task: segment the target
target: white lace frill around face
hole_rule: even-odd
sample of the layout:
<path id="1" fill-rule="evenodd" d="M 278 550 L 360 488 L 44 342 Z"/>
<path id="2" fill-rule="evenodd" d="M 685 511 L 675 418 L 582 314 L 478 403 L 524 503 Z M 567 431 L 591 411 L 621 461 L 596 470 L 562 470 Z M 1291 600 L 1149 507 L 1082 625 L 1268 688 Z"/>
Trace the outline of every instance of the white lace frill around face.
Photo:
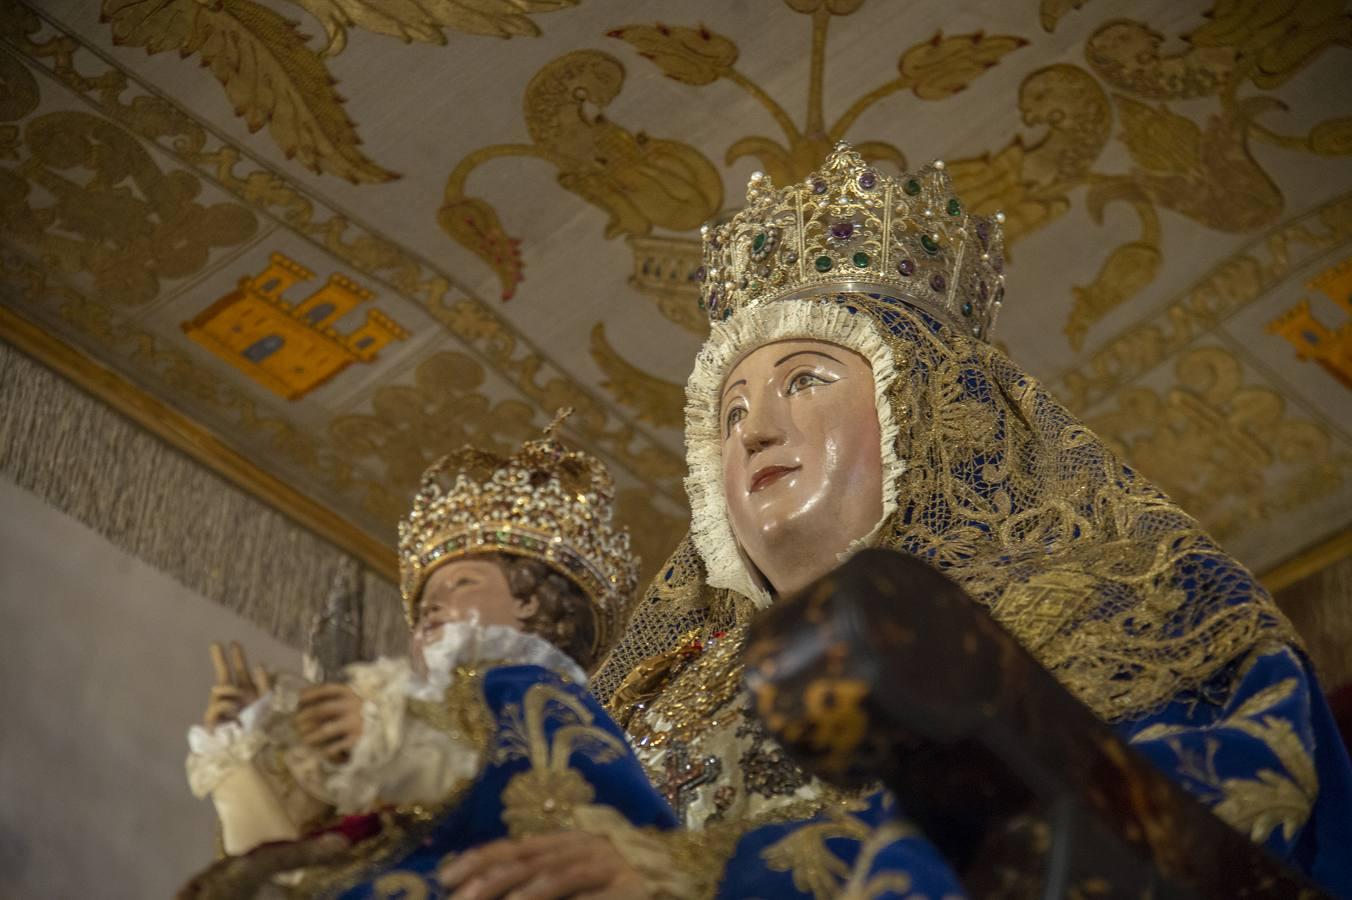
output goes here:
<path id="1" fill-rule="evenodd" d="M 469 621 L 450 623 L 442 627 L 440 637 L 422 649 L 428 675 L 411 686 L 411 695 L 418 699 L 438 698 L 446 689 L 452 672 L 460 666 L 536 665 L 547 669 L 581 686 L 587 683 L 587 676 L 578 664 L 556 647 L 539 636 L 504 626 L 484 625 Z"/>

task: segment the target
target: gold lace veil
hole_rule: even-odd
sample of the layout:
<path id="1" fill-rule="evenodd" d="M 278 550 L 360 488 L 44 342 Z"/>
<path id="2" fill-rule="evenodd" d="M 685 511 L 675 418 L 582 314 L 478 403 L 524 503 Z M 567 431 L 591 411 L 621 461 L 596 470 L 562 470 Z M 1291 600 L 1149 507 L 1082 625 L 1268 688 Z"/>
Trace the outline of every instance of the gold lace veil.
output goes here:
<path id="1" fill-rule="evenodd" d="M 747 307 L 714 324 L 687 389 L 687 444 L 693 529 L 655 579 L 616 649 L 591 682 L 603 702 L 638 663 L 671 650 L 689 631 L 727 629 L 770 600 L 753 585 L 727 529 L 717 462 L 719 393 L 725 374 L 741 355 L 768 342 L 797 338 L 823 339 L 852 349 L 872 361 L 884 444 L 885 516 L 864 543 L 906 551 L 925 559 L 955 579 L 1077 696 L 1108 722 L 1144 716 L 1182 692 L 1196 688 L 1256 644 L 1296 642 L 1291 627 L 1250 572 L 1221 550 L 1191 517 L 1121 461 L 1037 382 L 987 342 L 965 335 L 940 317 L 886 293 L 820 293 Z"/>

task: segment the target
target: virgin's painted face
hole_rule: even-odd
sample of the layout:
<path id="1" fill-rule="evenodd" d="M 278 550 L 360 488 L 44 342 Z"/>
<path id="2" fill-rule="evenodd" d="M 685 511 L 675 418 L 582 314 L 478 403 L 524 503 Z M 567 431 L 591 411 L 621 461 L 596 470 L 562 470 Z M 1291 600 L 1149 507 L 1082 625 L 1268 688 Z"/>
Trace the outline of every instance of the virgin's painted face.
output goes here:
<path id="1" fill-rule="evenodd" d="M 862 356 L 836 345 L 811 339 L 769 343 L 744 356 L 726 377 L 721 408 L 723 433 L 722 456 L 724 490 L 733 532 L 744 552 L 779 593 L 793 592 L 833 568 L 838 555 L 874 528 L 882 515 L 882 469 L 880 435 L 871 367 Z"/>

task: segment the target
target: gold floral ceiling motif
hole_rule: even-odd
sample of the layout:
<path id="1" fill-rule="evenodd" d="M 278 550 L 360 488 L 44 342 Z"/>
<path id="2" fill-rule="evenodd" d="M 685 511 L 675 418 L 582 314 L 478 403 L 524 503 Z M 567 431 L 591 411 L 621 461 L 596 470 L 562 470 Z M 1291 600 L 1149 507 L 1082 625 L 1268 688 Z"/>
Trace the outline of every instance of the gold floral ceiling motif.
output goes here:
<path id="1" fill-rule="evenodd" d="M 1338 490 L 1352 470 L 1352 454 L 1338 451 L 1327 428 L 1292 412 L 1278 392 L 1248 384 L 1243 364 L 1223 346 L 1205 345 L 1182 354 L 1174 364 L 1175 382 L 1165 392 L 1148 387 L 1131 387 L 1117 394 L 1115 409 L 1090 418 L 1087 423 L 1119 454 L 1131 460 L 1182 506 L 1206 521 L 1217 538 L 1226 542 L 1248 524 L 1272 518 L 1274 513 L 1297 509 L 1323 492 Z M 1275 478 L 1271 470 L 1279 461 L 1284 472 Z"/>
<path id="2" fill-rule="evenodd" d="M 253 0 L 104 0 L 101 14 L 112 30 L 113 44 L 143 48 L 148 55 L 173 50 L 184 60 L 197 55 L 224 88 L 237 114 L 245 118 L 252 132 L 265 126 L 286 153 L 314 171 L 340 176 L 356 183 L 382 182 L 399 176 L 373 162 L 359 149 L 360 141 L 323 58 L 341 53 L 347 44 L 347 28 L 355 27 L 408 41 L 445 44 L 444 29 L 502 37 L 540 34 L 528 14 L 571 6 L 575 0 L 292 0 L 322 23 L 329 45 L 317 51 L 295 21 Z"/>
<path id="3" fill-rule="evenodd" d="M 464 196 L 464 185 L 472 170 L 492 159 L 516 156 L 540 158 L 556 166 L 559 185 L 609 213 L 605 236 L 647 235 L 654 225 L 678 231 L 694 229 L 718 212 L 722 199 L 722 179 L 715 167 L 689 144 L 629 132 L 600 113 L 617 97 L 624 80 L 624 67 L 611 55 L 594 51 L 575 51 L 550 62 L 531 79 L 524 101 L 525 121 L 533 143 L 493 145 L 471 153 L 450 174 L 438 220 L 447 233 L 489 263 L 500 278 L 503 299 L 510 299 L 522 277 L 518 241 L 505 235 L 494 208 L 485 201 Z"/>
<path id="4" fill-rule="evenodd" d="M 0 0 L 0 304 L 70 354 L 99 361 L 137 392 L 176 410 L 254 466 L 331 511 L 364 549 L 391 542 L 393 522 L 421 465 L 461 440 L 510 444 L 572 405 L 568 431 L 615 469 L 621 514 L 653 567 L 683 527 L 682 385 L 706 324 L 695 305 L 696 227 L 735 208 L 753 167 L 779 182 L 802 178 L 837 138 L 849 138 L 877 165 L 897 169 L 944 157 L 969 210 L 1006 212 L 1010 294 L 999 343 L 1261 570 L 1352 525 L 1352 402 L 1333 362 L 1311 364 L 1268 326 L 1306 301 L 1305 319 L 1337 334 L 1347 316 L 1336 298 L 1308 285 L 1352 255 L 1352 103 L 1342 88 L 1352 34 L 1348 3 L 1325 0 L 1141 0 L 1129 13 L 1095 0 L 1019 0 L 992 11 L 928 0 L 898 6 L 876 0 L 764 0 L 755 4 L 513 0 L 49 0 L 38 5 Z M 351 278 L 407 336 L 290 399 L 182 330 L 276 253 L 305 271 Z M 344 347 L 361 340 L 357 315 L 326 322 Z"/>

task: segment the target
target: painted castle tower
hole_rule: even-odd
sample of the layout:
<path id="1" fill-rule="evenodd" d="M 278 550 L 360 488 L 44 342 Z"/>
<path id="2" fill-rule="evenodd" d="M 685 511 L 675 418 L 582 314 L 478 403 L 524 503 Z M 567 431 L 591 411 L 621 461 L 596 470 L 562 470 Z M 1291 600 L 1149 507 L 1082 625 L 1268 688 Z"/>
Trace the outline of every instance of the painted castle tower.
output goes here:
<path id="1" fill-rule="evenodd" d="M 353 362 L 370 363 L 389 342 L 408 338 L 408 331 L 379 310 L 368 309 L 364 323 L 349 334 L 339 334 L 334 323 L 374 294 L 339 273 L 330 276 L 326 283 L 294 306 L 283 299 L 283 294 L 295 283 L 312 279 L 315 274 L 282 254 L 273 253 L 269 265 L 260 275 L 242 278 L 237 288 L 181 326 L 189 337 L 286 400 L 297 400 L 337 375 Z"/>
<path id="2" fill-rule="evenodd" d="M 1282 336 L 1294 346 L 1300 359 L 1315 361 L 1348 388 L 1352 390 L 1352 318 L 1334 330 L 1323 324 L 1311 311 L 1308 299 L 1302 299 L 1297 305 L 1267 325 L 1268 332 Z M 1307 287 L 1322 292 L 1352 316 L 1352 259 L 1348 259 L 1312 279 Z"/>

